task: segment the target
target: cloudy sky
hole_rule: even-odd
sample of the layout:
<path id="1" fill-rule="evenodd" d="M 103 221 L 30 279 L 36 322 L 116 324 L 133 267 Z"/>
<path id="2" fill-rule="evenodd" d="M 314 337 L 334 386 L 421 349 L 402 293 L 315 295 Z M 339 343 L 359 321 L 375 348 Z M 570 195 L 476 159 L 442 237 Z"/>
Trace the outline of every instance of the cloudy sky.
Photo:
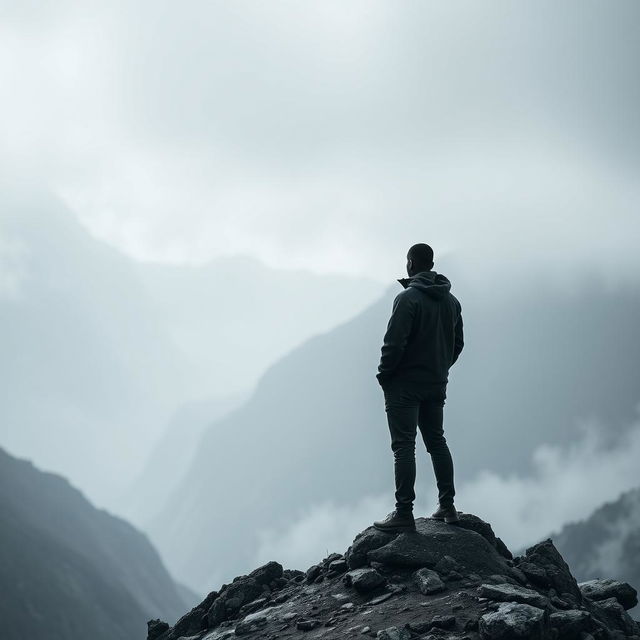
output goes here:
<path id="1" fill-rule="evenodd" d="M 3 172 L 48 186 L 68 204 L 93 233 L 139 259 L 201 263 L 221 255 L 249 252 L 273 266 L 365 274 L 384 281 L 403 271 L 405 250 L 415 242 L 430 242 L 437 252 L 484 276 L 493 270 L 548 269 L 562 274 L 594 263 L 611 278 L 637 271 L 640 189 L 638 180 L 640 91 L 638 23 L 640 7 L 634 0 L 600 1 L 442 2 L 348 0 L 245 2 L 200 1 L 76 2 L 0 2 L 0 95 L 3 117 L 0 154 Z"/>

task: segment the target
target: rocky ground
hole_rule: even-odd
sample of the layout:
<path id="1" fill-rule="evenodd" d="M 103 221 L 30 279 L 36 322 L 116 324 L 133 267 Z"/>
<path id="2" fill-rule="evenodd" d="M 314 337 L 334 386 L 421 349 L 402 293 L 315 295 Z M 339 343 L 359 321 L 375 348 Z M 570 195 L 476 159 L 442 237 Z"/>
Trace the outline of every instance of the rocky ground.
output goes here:
<path id="1" fill-rule="evenodd" d="M 603 640 L 629 638 L 640 640 L 640 625 L 625 612 L 637 604 L 637 592 L 628 584 L 600 578 L 579 585 L 550 539 L 529 548 L 523 556 L 514 558 L 488 524 L 472 514 L 463 514 L 457 526 L 426 518 L 416 518 L 416 532 L 386 533 L 370 527 L 358 534 L 345 554 L 333 553 L 304 572 L 284 568 L 274 560 L 208 594 L 204 601 L 180 619 L 173 628 L 158 620 L 148 622 L 148 640 L 225 640 L 238 636 L 269 640 L 292 638 L 379 638 L 383 640 L 439 639 L 496 640 L 536 639 L 543 640 Z"/>

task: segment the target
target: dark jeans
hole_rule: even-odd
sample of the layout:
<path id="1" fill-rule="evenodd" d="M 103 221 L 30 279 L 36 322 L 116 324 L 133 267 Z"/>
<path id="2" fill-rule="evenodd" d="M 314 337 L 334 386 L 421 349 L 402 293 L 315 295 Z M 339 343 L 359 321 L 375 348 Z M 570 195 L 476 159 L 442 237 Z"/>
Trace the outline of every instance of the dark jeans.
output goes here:
<path id="1" fill-rule="evenodd" d="M 443 409 L 447 393 L 442 389 L 420 389 L 402 384 L 401 380 L 392 380 L 384 385 L 385 408 L 391 437 L 391 446 L 394 454 L 395 490 L 396 509 L 403 512 L 412 511 L 415 498 L 414 488 L 416 473 L 415 448 L 417 424 L 431 459 L 436 479 L 439 503 L 444 507 L 453 505 L 455 492 L 453 462 L 443 431 Z"/>

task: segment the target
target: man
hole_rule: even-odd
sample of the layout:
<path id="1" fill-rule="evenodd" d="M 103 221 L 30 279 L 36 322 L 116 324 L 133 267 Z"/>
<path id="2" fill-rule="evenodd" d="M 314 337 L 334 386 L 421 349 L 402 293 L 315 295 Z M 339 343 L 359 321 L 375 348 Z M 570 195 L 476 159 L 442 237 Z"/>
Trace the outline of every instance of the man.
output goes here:
<path id="1" fill-rule="evenodd" d="M 408 250 L 406 267 L 409 278 L 398 279 L 405 289 L 395 297 L 391 315 L 384 338 L 378 370 L 376 377 L 384 392 L 385 406 L 394 456 L 395 488 L 395 509 L 384 520 L 373 522 L 376 528 L 387 531 L 410 530 L 415 529 L 413 510 L 416 469 L 415 454 L 416 424 L 420 431 L 433 465 L 438 491 L 439 509 L 430 517 L 452 523 L 459 520 L 454 504 L 453 462 L 443 431 L 443 407 L 445 403 L 449 369 L 458 358 L 463 348 L 463 325 L 460 302 L 450 291 L 451 283 L 445 276 L 433 271 L 433 251 L 429 245 L 420 242 Z"/>

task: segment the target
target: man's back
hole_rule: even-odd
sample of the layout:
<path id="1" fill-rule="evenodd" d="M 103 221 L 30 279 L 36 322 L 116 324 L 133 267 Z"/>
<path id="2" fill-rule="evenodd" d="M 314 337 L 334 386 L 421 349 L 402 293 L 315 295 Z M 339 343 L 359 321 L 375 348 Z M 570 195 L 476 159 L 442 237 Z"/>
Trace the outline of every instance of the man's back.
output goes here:
<path id="1" fill-rule="evenodd" d="M 444 276 L 432 270 L 419 272 L 410 278 L 399 281 L 407 288 L 394 298 L 392 314 L 384 337 L 377 377 L 382 386 L 392 379 L 416 385 L 445 387 L 448 381 L 449 368 L 457 359 L 464 345 L 461 305 L 457 298 L 450 292 L 451 282 Z"/>

